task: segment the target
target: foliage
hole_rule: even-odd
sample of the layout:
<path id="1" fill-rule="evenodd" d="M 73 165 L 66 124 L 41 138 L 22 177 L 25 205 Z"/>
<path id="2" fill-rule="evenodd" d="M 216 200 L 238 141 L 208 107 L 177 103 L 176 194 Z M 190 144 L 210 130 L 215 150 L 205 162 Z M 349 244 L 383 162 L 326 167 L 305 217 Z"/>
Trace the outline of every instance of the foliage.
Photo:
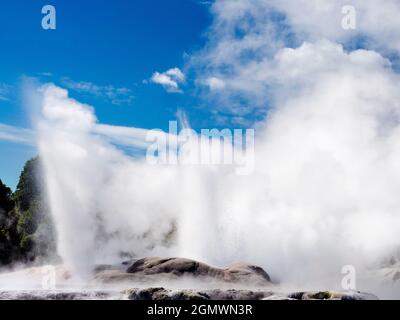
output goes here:
<path id="1" fill-rule="evenodd" d="M 14 203 L 11 189 L 4 185 L 0 179 L 0 264 L 8 264 L 19 256 L 19 235 L 17 234 L 16 225 L 17 220 L 15 216 L 13 211 L 15 203 Z"/>
<path id="2" fill-rule="evenodd" d="M 49 256 L 49 254 L 55 251 L 53 225 L 44 200 L 43 185 L 43 175 L 41 174 L 39 158 L 35 158 L 27 161 L 21 173 L 18 185 L 14 193 L 0 181 L 0 264 L 9 264 L 16 260 L 26 262 L 31 262 Z"/>

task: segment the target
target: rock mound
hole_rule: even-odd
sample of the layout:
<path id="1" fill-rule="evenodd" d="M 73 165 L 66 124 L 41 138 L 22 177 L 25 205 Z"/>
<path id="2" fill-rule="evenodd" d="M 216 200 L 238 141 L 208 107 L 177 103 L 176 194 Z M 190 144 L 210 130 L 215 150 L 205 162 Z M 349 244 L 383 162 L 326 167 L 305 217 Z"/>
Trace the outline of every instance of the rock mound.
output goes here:
<path id="1" fill-rule="evenodd" d="M 267 272 L 258 266 L 242 263 L 233 264 L 225 268 L 218 268 L 210 266 L 204 263 L 189 259 L 181 258 L 171 258 L 147 257 L 136 261 L 129 267 L 127 269 L 127 273 L 134 275 L 140 278 L 144 278 L 157 275 L 160 276 L 166 276 L 174 278 L 178 278 L 184 276 L 188 276 L 196 278 L 207 278 L 230 283 L 246 283 L 250 282 L 254 284 L 270 284 L 271 280 Z"/>

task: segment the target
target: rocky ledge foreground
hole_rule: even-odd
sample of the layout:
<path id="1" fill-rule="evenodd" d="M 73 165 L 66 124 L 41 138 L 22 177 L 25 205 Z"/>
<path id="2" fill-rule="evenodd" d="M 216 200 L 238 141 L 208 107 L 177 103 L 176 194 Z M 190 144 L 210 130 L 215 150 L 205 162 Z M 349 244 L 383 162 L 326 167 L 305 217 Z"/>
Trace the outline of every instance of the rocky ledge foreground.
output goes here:
<path id="1" fill-rule="evenodd" d="M 92 280 L 82 286 L 73 283 L 70 274 L 61 266 L 55 266 L 56 288 L 51 290 L 43 290 L 40 285 L 43 279 L 43 268 L 31 268 L 0 275 L 0 299 L 9 299 L 32 300 L 39 299 L 62 300 L 103 300 L 116 299 L 139 300 L 365 300 L 378 299 L 372 294 L 357 292 L 339 292 L 329 291 L 307 292 L 283 292 L 271 279 L 267 272 L 259 266 L 243 263 L 236 263 L 224 268 L 218 268 L 190 259 L 149 257 L 137 260 L 127 261 L 118 266 L 105 265 L 97 266 Z M 36 287 L 15 289 L 9 284 L 18 283 L 36 283 Z"/>
<path id="2" fill-rule="evenodd" d="M 120 291 L 106 290 L 41 290 L 4 291 L 0 292 L 0 300 L 152 300 L 156 301 L 169 300 L 269 300 L 377 300 L 378 298 L 371 294 L 359 292 L 344 292 L 324 291 L 306 292 L 280 293 L 264 291 L 239 290 L 235 289 L 221 290 L 217 289 L 209 290 L 168 289 L 159 287 L 161 288 L 137 288 Z"/>
<path id="3" fill-rule="evenodd" d="M 279 293 L 268 291 L 236 290 L 235 289 L 223 290 L 216 289 L 212 290 L 170 290 L 163 288 L 149 288 L 145 289 L 134 289 L 128 290 L 128 299 L 133 300 L 377 300 L 378 298 L 372 294 L 357 292 L 341 292 L 327 291 L 305 292 L 283 293 Z"/>

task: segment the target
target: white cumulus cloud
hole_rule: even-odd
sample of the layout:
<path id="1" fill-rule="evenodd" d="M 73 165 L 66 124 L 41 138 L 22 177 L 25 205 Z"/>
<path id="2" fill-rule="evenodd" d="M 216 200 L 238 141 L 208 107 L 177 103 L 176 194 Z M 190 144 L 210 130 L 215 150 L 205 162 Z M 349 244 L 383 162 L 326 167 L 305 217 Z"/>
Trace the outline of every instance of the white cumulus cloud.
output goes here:
<path id="1" fill-rule="evenodd" d="M 178 68 L 175 67 L 161 73 L 159 72 L 154 72 L 150 80 L 154 83 L 158 84 L 164 87 L 168 92 L 181 93 L 182 91 L 180 88 L 180 84 L 181 84 L 185 82 L 185 76 L 182 71 Z"/>

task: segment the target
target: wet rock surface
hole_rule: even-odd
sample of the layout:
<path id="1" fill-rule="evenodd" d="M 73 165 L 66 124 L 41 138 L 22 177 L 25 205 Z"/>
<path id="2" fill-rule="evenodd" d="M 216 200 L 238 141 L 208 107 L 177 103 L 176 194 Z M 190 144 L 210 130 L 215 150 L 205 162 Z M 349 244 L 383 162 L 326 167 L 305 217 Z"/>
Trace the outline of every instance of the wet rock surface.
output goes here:
<path id="1" fill-rule="evenodd" d="M 133 300 L 260 300 L 273 294 L 270 292 L 262 291 L 240 290 L 231 289 L 227 290 L 221 290 L 217 289 L 211 290 L 171 290 L 160 287 L 158 288 L 134 289 L 128 290 L 128 299 Z"/>

